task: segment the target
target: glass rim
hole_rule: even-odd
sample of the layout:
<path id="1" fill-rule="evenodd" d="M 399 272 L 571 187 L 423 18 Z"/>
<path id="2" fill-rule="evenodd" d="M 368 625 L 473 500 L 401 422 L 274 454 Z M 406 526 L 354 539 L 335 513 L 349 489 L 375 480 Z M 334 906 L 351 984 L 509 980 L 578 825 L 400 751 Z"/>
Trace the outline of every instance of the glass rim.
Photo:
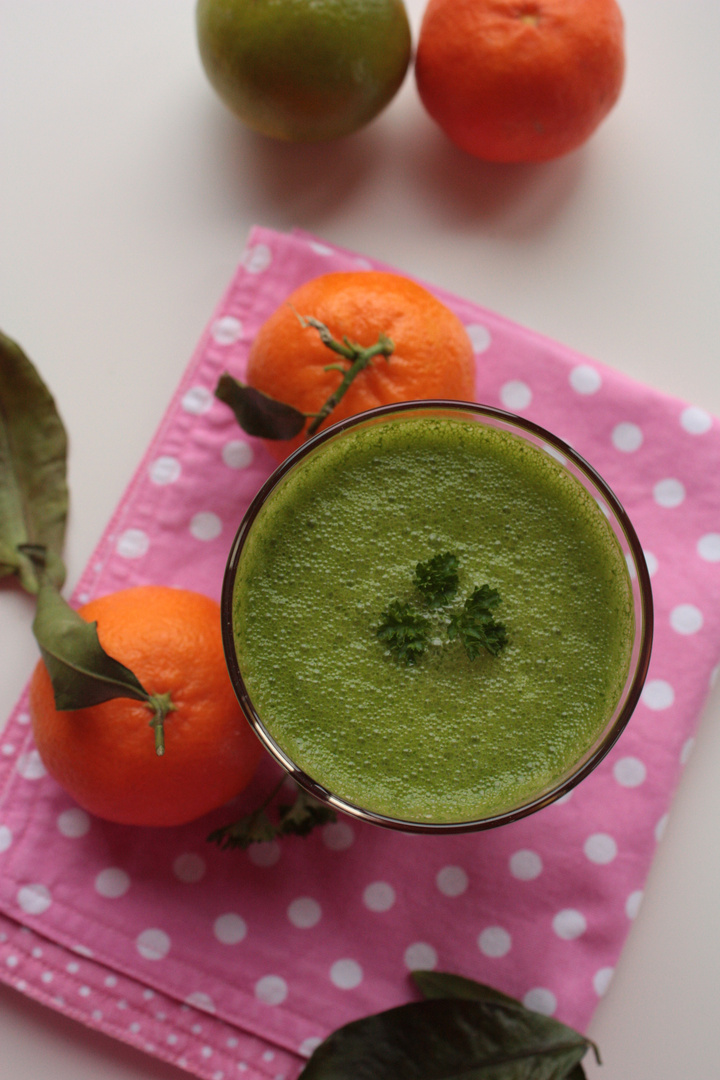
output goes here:
<path id="1" fill-rule="evenodd" d="M 267 751 L 299 786 L 322 802 L 350 817 L 384 827 L 409 833 L 440 834 L 480 831 L 497 827 L 523 818 L 562 798 L 593 771 L 614 746 L 627 725 L 638 702 L 647 676 L 652 648 L 654 615 L 651 580 L 644 553 L 633 524 L 619 499 L 600 473 L 568 443 L 543 426 L 509 411 L 478 403 L 447 399 L 428 399 L 389 404 L 355 414 L 323 429 L 302 444 L 277 466 L 259 489 L 246 510 L 232 543 L 223 578 L 221 596 L 221 629 L 226 662 L 234 691 L 245 717 Z M 621 698 L 622 706 L 617 716 L 594 748 L 571 772 L 548 790 L 516 807 L 479 818 L 452 822 L 421 822 L 390 816 L 349 802 L 325 788 L 296 765 L 270 733 L 255 708 L 245 685 L 236 652 L 232 613 L 235 578 L 243 546 L 255 520 L 268 498 L 289 472 L 310 453 L 326 442 L 359 425 L 405 413 L 430 412 L 466 413 L 495 422 L 496 426 L 519 429 L 530 434 L 566 458 L 601 494 L 617 522 L 628 545 L 638 582 L 640 639 L 633 651 L 638 653 L 634 665 L 632 660 Z"/>

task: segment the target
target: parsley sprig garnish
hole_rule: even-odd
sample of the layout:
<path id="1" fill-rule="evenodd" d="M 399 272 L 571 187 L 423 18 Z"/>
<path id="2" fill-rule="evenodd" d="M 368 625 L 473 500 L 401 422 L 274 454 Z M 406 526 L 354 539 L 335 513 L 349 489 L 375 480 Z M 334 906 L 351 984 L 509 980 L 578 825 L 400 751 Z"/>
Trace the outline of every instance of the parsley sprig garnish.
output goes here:
<path id="1" fill-rule="evenodd" d="M 475 590 L 465 601 L 461 610 L 452 616 L 447 631 L 449 640 L 457 638 L 461 641 L 470 660 L 475 660 L 484 648 L 493 656 L 498 655 L 507 642 L 506 626 L 494 619 L 493 610 L 502 602 L 498 591 L 485 584 Z"/>
<path id="2" fill-rule="evenodd" d="M 430 626 L 429 620 L 414 610 L 410 604 L 393 600 L 382 615 L 380 624 L 377 629 L 377 637 L 388 644 L 389 649 L 398 660 L 410 665 L 415 664 L 427 647 Z"/>
<path id="3" fill-rule="evenodd" d="M 332 808 L 316 799 L 295 783 L 296 797 L 292 803 L 279 803 L 272 818 L 268 812 L 268 808 L 288 779 L 283 777 L 260 806 L 237 821 L 216 829 L 207 836 L 208 842 L 217 844 L 222 850 L 247 849 L 251 844 L 266 842 L 289 835 L 306 836 L 317 826 L 336 821 L 336 814 Z"/>
<path id="4" fill-rule="evenodd" d="M 418 563 L 416 568 L 414 582 L 418 589 L 423 595 L 426 604 L 430 609 L 445 605 L 456 594 L 459 583 L 458 567 L 459 563 L 457 555 L 450 553 L 443 553 L 435 556 L 423 563 Z"/>
<path id="5" fill-rule="evenodd" d="M 396 660 L 407 665 L 415 665 L 429 646 L 432 633 L 445 629 L 449 640 L 459 640 L 470 660 L 476 659 L 484 649 L 496 658 L 507 643 L 508 637 L 505 625 L 495 619 L 494 610 L 502 603 L 499 592 L 487 584 L 475 588 L 462 605 L 447 616 L 447 608 L 457 593 L 459 586 L 459 560 L 456 554 L 447 551 L 417 564 L 413 581 L 419 600 L 414 604 L 410 601 L 392 600 L 382 614 L 376 630 L 377 637 L 385 643 Z M 418 608 L 419 602 L 429 614 L 423 614 Z"/>

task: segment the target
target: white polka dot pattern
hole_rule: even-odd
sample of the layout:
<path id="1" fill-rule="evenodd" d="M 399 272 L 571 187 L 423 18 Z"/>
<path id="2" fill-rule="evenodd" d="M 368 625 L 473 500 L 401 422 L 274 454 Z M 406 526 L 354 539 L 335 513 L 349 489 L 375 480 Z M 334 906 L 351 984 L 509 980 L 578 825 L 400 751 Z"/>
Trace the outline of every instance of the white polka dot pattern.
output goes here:
<path id="1" fill-rule="evenodd" d="M 150 545 L 150 540 L 148 535 L 144 530 L 137 528 L 128 528 L 122 533 L 118 539 L 116 547 L 116 552 L 121 558 L 128 559 L 140 559 L 148 552 Z"/>
<path id="2" fill-rule="evenodd" d="M 332 850 L 337 851 L 343 851 L 350 847 L 354 841 L 354 830 L 350 824 L 339 819 L 337 822 L 325 826 L 323 830 L 323 840 L 326 846 Z"/>
<path id="3" fill-rule="evenodd" d="M 552 923 L 553 929 L 558 937 L 566 941 L 574 940 L 584 934 L 587 927 L 586 920 L 582 912 L 574 909 L 563 909 L 554 916 Z"/>
<path id="4" fill-rule="evenodd" d="M 44 913 L 50 906 L 52 902 L 52 898 L 49 889 L 44 885 L 40 883 L 35 883 L 22 886 L 18 891 L 17 896 L 17 903 L 21 911 L 30 915 L 39 915 Z"/>
<path id="5" fill-rule="evenodd" d="M 292 925 L 300 929 L 306 929 L 314 927 L 320 921 L 322 914 L 322 910 L 320 905 L 316 900 L 311 897 L 302 896 L 293 900 L 288 907 L 287 912 L 288 918 Z"/>
<path id="6" fill-rule="evenodd" d="M 181 463 L 177 458 L 169 455 L 162 455 L 151 462 L 149 469 L 149 475 L 152 482 L 160 487 L 177 481 L 181 474 Z"/>
<path id="7" fill-rule="evenodd" d="M 593 985 L 599 997 L 604 995 L 608 989 L 614 973 L 614 969 L 610 967 L 606 967 L 598 970 L 593 977 Z"/>
<path id="8" fill-rule="evenodd" d="M 265 1005 L 276 1006 L 282 1003 L 287 996 L 288 992 L 287 984 L 283 978 L 279 976 L 270 974 L 262 977 L 258 980 L 255 986 L 255 995 L 257 999 Z"/>
<path id="9" fill-rule="evenodd" d="M 712 417 L 704 410 L 698 407 L 692 406 L 684 408 L 681 414 L 680 419 L 681 426 L 687 433 L 695 435 L 703 435 L 711 429 L 713 422 Z"/>
<path id="10" fill-rule="evenodd" d="M 395 902 L 396 894 L 391 884 L 380 881 L 369 884 L 365 889 L 363 893 L 363 901 L 365 905 L 370 911 L 381 912 L 387 911 L 392 907 Z"/>
<path id="11" fill-rule="evenodd" d="M 682 504 L 685 498 L 685 486 L 679 479 L 670 477 L 657 481 L 653 488 L 653 496 L 657 504 L 661 507 L 672 509 L 676 508 Z"/>
<path id="12" fill-rule="evenodd" d="M 641 429 L 637 424 L 629 422 L 622 422 L 613 429 L 612 436 L 612 442 L 616 449 L 624 453 L 632 453 L 638 450 L 642 446 L 643 440 L 643 434 Z"/>
<path id="13" fill-rule="evenodd" d="M 115 899 L 124 895 L 130 887 L 131 883 L 130 877 L 124 869 L 117 867 L 108 867 L 97 874 L 94 883 L 95 891 L 101 896 L 110 899 Z"/>
<path id="14" fill-rule="evenodd" d="M 248 853 L 249 860 L 255 865 L 259 867 L 269 867 L 275 865 L 279 860 L 281 856 L 281 849 L 279 844 L 275 841 L 268 841 L 270 842 L 252 846 Z"/>
<path id="15" fill-rule="evenodd" d="M 554 993 L 549 989 L 542 987 L 533 987 L 524 996 L 522 1000 L 526 1007 L 544 1015 L 551 1016 L 554 1014 L 557 1008 L 557 999 Z"/>
<path id="16" fill-rule="evenodd" d="M 193 852 L 186 852 L 174 858 L 173 867 L 173 872 L 178 880 L 189 884 L 193 884 L 201 881 L 205 874 L 206 870 L 206 862 L 201 856 Z"/>
<path id="17" fill-rule="evenodd" d="M 625 908 L 626 913 L 629 919 L 634 919 L 636 918 L 643 900 L 643 890 L 634 890 L 628 897 L 626 901 Z"/>
<path id="18" fill-rule="evenodd" d="M 144 959 L 156 961 L 164 958 L 169 952 L 171 945 L 170 939 L 166 932 L 161 929 L 155 928 L 148 928 L 140 933 L 136 940 L 137 951 Z"/>
<path id="19" fill-rule="evenodd" d="M 509 861 L 510 871 L 515 878 L 522 881 L 531 881 L 538 877 L 542 871 L 542 859 L 535 851 L 523 849 L 513 853 Z"/>
<path id="20" fill-rule="evenodd" d="M 700 609 L 694 605 L 690 604 L 681 604 L 674 607 L 670 614 L 670 623 L 672 627 L 677 633 L 685 635 L 695 634 L 702 628 L 704 620 L 703 615 Z"/>
<path id="21" fill-rule="evenodd" d="M 495 958 L 504 956 L 510 951 L 512 944 L 512 939 L 507 930 L 499 926 L 491 926 L 485 928 L 480 934 L 478 940 L 478 945 L 481 951 L 485 956 Z"/>
<path id="22" fill-rule="evenodd" d="M 513 380 L 506 383 L 501 387 L 500 394 L 500 398 L 503 406 L 510 411 L 515 412 L 522 412 L 527 409 L 532 400 L 532 391 L 528 384 L 519 380 Z"/>
<path id="23" fill-rule="evenodd" d="M 226 315 L 219 318 L 212 323 L 210 331 L 213 341 L 217 344 L 223 346 L 230 345 L 238 341 L 242 334 L 242 324 L 240 320 L 231 315 Z"/>
<path id="24" fill-rule="evenodd" d="M 449 865 L 444 867 L 438 872 L 436 880 L 438 889 L 446 896 L 451 897 L 455 897 L 460 896 L 465 893 L 469 885 L 469 880 L 466 872 L 462 867 Z"/>
<path id="25" fill-rule="evenodd" d="M 211 390 L 207 387 L 199 385 L 190 387 L 183 396 L 181 404 L 184 411 L 190 414 L 199 416 L 207 412 L 211 407 L 213 403 L 213 395 Z"/>
<path id="26" fill-rule="evenodd" d="M 60 813 L 57 818 L 57 827 L 59 832 L 64 836 L 68 838 L 75 839 L 81 838 L 87 834 L 91 827 L 91 818 L 86 812 L 78 807 L 73 807 Z"/>
<path id="27" fill-rule="evenodd" d="M 616 858 L 618 850 L 616 841 L 612 836 L 602 833 L 596 833 L 589 837 L 586 841 L 583 849 L 586 856 L 590 861 L 598 865 L 606 865 L 612 862 Z"/>
<path id="28" fill-rule="evenodd" d="M 220 942 L 225 945 L 234 945 L 243 941 L 247 933 L 247 926 L 245 920 L 238 914 L 234 912 L 228 912 L 221 915 L 216 918 L 213 926 L 214 937 Z"/>
<path id="29" fill-rule="evenodd" d="M 261 274 L 268 269 L 272 261 L 272 253 L 271 248 L 266 244 L 262 243 L 258 243 L 247 248 L 243 258 L 243 264 L 245 268 L 250 274 L 257 275 Z"/>
<path id="30" fill-rule="evenodd" d="M 640 786 L 645 780 L 647 772 L 645 764 L 637 758 L 633 757 L 625 757 L 616 761 L 613 770 L 615 778 L 618 784 L 626 788 L 634 788 Z"/>
<path id="31" fill-rule="evenodd" d="M 708 562 L 716 562 L 720 561 L 720 534 L 716 533 L 707 533 L 699 538 L 697 545 L 697 549 L 698 553 L 702 559 Z"/>
<path id="32" fill-rule="evenodd" d="M 362 968 L 356 960 L 348 958 L 344 958 L 336 961 L 332 964 L 330 971 L 330 980 L 338 989 L 345 990 L 351 990 L 357 987 L 362 982 L 363 976 Z"/>
<path id="33" fill-rule="evenodd" d="M 411 971 L 418 970 L 432 970 L 437 966 L 438 958 L 436 949 L 429 943 L 422 941 L 412 942 L 405 950 L 404 955 L 404 962 L 407 969 Z"/>
<path id="34" fill-rule="evenodd" d="M 247 468 L 252 464 L 254 455 L 252 448 L 248 442 L 238 439 L 233 439 L 224 444 L 222 448 L 222 461 L 230 468 L 239 470 Z"/>
<path id="35" fill-rule="evenodd" d="M 673 688 L 670 683 L 662 679 L 650 679 L 646 683 L 642 693 L 642 702 L 650 709 L 654 711 L 661 711 L 669 708 L 673 705 L 675 698 L 675 693 Z"/>
<path id="36" fill-rule="evenodd" d="M 473 323 L 466 326 L 467 332 L 472 344 L 473 350 L 476 354 L 484 353 L 492 345 L 492 338 L 489 330 L 484 325 L 477 323 Z"/>
<path id="37" fill-rule="evenodd" d="M 196 540 L 205 541 L 210 541 L 215 539 L 221 535 L 223 527 L 221 519 L 219 515 L 211 511 L 200 511 L 192 517 L 189 528 L 190 533 Z"/>
<path id="38" fill-rule="evenodd" d="M 36 749 L 31 749 L 26 752 L 21 753 L 17 758 L 16 767 L 18 773 L 24 780 L 39 780 L 46 776 L 46 769 Z"/>
<path id="39" fill-rule="evenodd" d="M 609 369 L 527 333 L 462 300 L 451 300 L 473 343 L 480 399 L 548 426 L 603 473 L 639 528 L 656 599 L 656 639 L 648 681 L 627 731 L 594 773 L 566 797 L 507 830 L 451 837 L 410 838 L 342 817 L 305 839 L 290 838 L 227 854 L 206 843 L 208 821 L 144 836 L 94 819 L 60 792 L 35 751 L 26 699 L 21 700 L 0 741 L 0 939 L 0 968 L 14 986 L 207 1080 L 247 1074 L 290 1079 L 332 1025 L 408 1000 L 409 971 L 457 970 L 500 987 L 535 1009 L 584 1029 L 610 983 L 619 947 L 642 902 L 647 864 L 667 825 L 669 796 L 692 750 L 696 719 L 717 662 L 720 619 L 720 430 L 709 413 L 629 384 Z M 146 581 L 165 581 L 218 596 L 227 551 L 245 508 L 274 465 L 260 440 L 246 438 L 212 392 L 219 370 L 242 376 L 249 345 L 260 323 L 302 277 L 360 265 L 355 257 L 320 241 L 257 230 L 252 236 L 234 284 L 217 312 L 133 483 L 76 587 L 75 601 Z M 261 1035 L 276 1026 L 295 1040 L 293 1053 Z M 88 927 L 87 939 L 67 944 L 68 927 Z M 315 996 L 323 1003 L 324 1027 L 312 1020 Z M 218 811 L 218 824 L 242 808 Z"/>
<path id="40" fill-rule="evenodd" d="M 592 395 L 597 393 L 600 389 L 602 385 L 602 378 L 599 371 L 589 365 L 584 364 L 580 364 L 572 368 L 569 378 L 571 387 L 579 394 L 584 395 Z"/>

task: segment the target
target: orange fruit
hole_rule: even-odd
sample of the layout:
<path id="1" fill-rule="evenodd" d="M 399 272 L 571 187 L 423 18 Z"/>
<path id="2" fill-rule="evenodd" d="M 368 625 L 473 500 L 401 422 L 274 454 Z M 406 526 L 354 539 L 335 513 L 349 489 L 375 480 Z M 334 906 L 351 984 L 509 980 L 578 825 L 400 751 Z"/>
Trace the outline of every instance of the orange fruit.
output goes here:
<path id="1" fill-rule="evenodd" d="M 52 685 L 43 660 L 38 663 L 30 681 L 30 711 L 36 746 L 48 771 L 78 804 L 94 815 L 118 823 L 149 826 L 170 826 L 186 823 L 224 804 L 244 789 L 252 777 L 264 751 L 237 703 L 226 668 L 221 636 L 219 604 L 196 592 L 163 586 L 142 586 L 116 592 L 90 602 L 79 610 L 84 619 L 97 622 L 98 637 L 105 651 L 132 670 L 149 694 L 169 692 L 176 708 L 165 719 L 165 754 L 156 755 L 150 710 L 141 702 L 122 697 L 72 712 L 55 709 Z"/>
<path id="2" fill-rule="evenodd" d="M 251 386 L 308 414 L 317 412 L 343 380 L 340 371 L 326 369 L 341 359 L 322 342 L 316 328 L 303 325 L 299 317 L 313 317 L 326 326 L 336 340 L 347 339 L 366 348 L 376 343 L 381 333 L 390 337 L 394 347 L 388 359 L 378 355 L 356 378 L 320 429 L 356 413 L 394 402 L 435 398 L 472 400 L 474 396 L 474 352 L 467 332 L 458 317 L 425 288 L 401 275 L 376 271 L 334 272 L 314 278 L 296 289 L 262 325 L 253 342 L 248 358 L 247 381 Z M 293 440 L 267 441 L 268 447 L 279 461 L 304 441 L 303 432 Z"/>
<path id="3" fill-rule="evenodd" d="M 476 157 L 495 162 L 536 162 L 555 158 L 579 147 L 592 134 L 616 102 L 622 86 L 624 71 L 624 23 L 616 0 L 429 0 L 421 25 L 415 65 L 417 88 L 426 110 L 455 144 Z"/>
<path id="4" fill-rule="evenodd" d="M 322 141 L 351 133 L 371 120 L 388 104 L 404 80 L 411 56 L 411 33 L 404 0 L 197 0 L 196 23 L 200 56 L 208 79 L 224 103 L 249 126 L 265 135 L 291 141 Z"/>

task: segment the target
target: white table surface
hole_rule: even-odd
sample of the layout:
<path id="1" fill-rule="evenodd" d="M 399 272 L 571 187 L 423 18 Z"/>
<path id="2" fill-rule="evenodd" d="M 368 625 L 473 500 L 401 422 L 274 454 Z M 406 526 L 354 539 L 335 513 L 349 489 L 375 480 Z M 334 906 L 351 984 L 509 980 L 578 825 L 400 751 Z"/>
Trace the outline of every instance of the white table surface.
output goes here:
<path id="1" fill-rule="evenodd" d="M 454 149 L 425 116 L 411 75 L 387 111 L 362 133 L 331 146 L 295 147 L 262 141 L 244 130 L 216 99 L 199 66 L 191 0 L 0 0 L 0 324 L 33 358 L 54 394 L 71 438 L 69 473 L 73 505 L 66 547 L 69 587 L 77 579 L 148 442 L 255 223 L 287 230 L 295 225 L 383 260 L 472 299 L 609 365 L 720 415 L 720 181 L 720 6 L 716 0 L 624 0 L 629 68 L 621 101 L 587 147 L 564 159 L 539 167 L 488 167 Z M 589 1031 L 603 1050 L 604 1067 L 587 1062 L 588 1077 L 607 1080 L 663 1080 L 718 1076 L 717 1020 L 720 995 L 720 689 L 710 698 L 626 950 Z M 56 1014 L 0 984 L 0 1080 L 47 1076 L 67 1080 L 170 1080 L 185 1074 Z M 0 727 L 17 698 L 38 654 L 30 629 L 33 605 L 18 589 L 0 588 Z M 425 0 L 407 0 L 416 33 Z"/>

